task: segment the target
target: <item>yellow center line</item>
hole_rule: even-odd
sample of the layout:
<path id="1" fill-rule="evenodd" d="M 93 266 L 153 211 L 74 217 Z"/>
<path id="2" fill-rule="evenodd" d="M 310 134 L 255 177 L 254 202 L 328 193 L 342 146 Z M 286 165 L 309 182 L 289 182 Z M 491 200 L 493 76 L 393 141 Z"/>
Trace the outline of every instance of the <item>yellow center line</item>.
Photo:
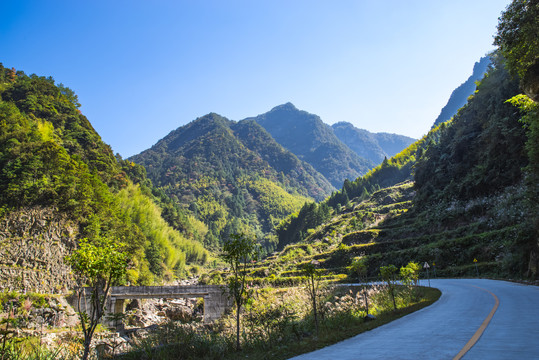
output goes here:
<path id="1" fill-rule="evenodd" d="M 485 330 L 489 324 L 495 313 L 499 305 L 499 300 L 496 295 L 491 292 L 490 291 L 480 287 L 472 285 L 473 286 L 486 292 L 487 292 L 493 296 L 495 300 L 495 304 L 489 314 L 475 333 L 467 343 L 453 359 L 454 360 L 458 360 L 462 358 L 476 343 L 482 335 Z"/>

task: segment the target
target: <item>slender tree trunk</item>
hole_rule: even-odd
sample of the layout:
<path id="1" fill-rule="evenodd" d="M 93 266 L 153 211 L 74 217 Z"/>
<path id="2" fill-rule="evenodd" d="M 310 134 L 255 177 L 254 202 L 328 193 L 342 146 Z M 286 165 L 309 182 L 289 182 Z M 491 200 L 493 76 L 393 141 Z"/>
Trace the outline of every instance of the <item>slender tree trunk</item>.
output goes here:
<path id="1" fill-rule="evenodd" d="M 368 317 L 369 314 L 369 306 L 368 302 L 367 289 L 365 288 L 364 287 L 363 292 L 364 299 L 366 306 L 366 313 Z"/>
<path id="2" fill-rule="evenodd" d="M 317 312 L 316 295 L 316 291 L 314 281 L 314 275 L 311 275 L 312 295 L 313 307 L 315 326 L 317 337 L 319 334 L 318 323 Z"/>
<path id="3" fill-rule="evenodd" d="M 84 341 L 84 350 L 82 358 L 82 360 L 87 360 L 89 356 L 90 350 L 90 345 L 91 339 L 89 339 L 90 341 L 89 343 L 86 338 Z"/>
<path id="4" fill-rule="evenodd" d="M 238 301 L 237 305 L 236 324 L 236 330 L 237 334 L 236 339 L 236 345 L 237 351 L 240 351 L 241 350 L 240 341 L 240 313 L 241 305 Z"/>

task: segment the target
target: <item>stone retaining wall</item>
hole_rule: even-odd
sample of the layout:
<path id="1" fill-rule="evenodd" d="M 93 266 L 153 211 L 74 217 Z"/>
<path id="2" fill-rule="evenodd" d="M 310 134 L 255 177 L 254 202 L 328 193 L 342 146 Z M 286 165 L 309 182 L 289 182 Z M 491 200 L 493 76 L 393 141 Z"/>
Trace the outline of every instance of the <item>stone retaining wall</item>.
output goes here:
<path id="1" fill-rule="evenodd" d="M 70 268 L 64 263 L 64 259 L 75 246 L 75 240 L 78 234 L 78 226 L 51 208 L 36 207 L 18 210 L 10 213 L 0 220 L 0 291 L 9 290 L 15 290 L 20 292 L 61 293 L 73 288 L 74 283 L 70 274 Z"/>

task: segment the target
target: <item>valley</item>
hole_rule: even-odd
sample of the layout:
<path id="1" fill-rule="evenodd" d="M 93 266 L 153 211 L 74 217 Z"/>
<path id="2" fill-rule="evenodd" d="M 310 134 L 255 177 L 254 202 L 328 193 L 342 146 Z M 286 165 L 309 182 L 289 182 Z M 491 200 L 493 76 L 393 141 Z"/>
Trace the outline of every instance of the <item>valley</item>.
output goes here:
<path id="1" fill-rule="evenodd" d="M 321 117 L 286 102 L 258 115 L 235 121 L 213 111 L 177 127 L 146 150 L 124 159 L 105 143 L 84 114 L 75 91 L 49 78 L 0 65 L 0 359 L 153 358 L 289 358 L 371 330 L 442 300 L 453 290 L 462 298 L 462 287 L 480 285 L 499 293 L 505 303 L 512 304 L 508 282 L 489 282 L 491 278 L 538 285 L 539 271 L 539 110 L 537 102 L 537 48 L 526 32 L 519 40 L 510 35 L 537 25 L 536 3 L 515 1 L 500 18 L 495 43 L 498 48 L 478 61 L 469 79 L 456 88 L 429 131 L 420 139 L 384 132 L 373 133 L 342 120 L 328 126 Z M 152 299 L 150 287 L 164 285 L 209 288 L 227 301 L 226 311 L 215 312 L 208 294 L 194 291 Z M 112 292 L 117 285 L 142 291 L 132 296 Z M 470 351 L 479 357 L 485 353 L 487 340 Z M 469 315 L 477 320 L 481 308 L 473 308 Z M 492 332 L 503 329 L 494 316 Z M 445 279 L 459 279 L 457 289 Z M 430 288 L 430 279 L 441 291 Z"/>

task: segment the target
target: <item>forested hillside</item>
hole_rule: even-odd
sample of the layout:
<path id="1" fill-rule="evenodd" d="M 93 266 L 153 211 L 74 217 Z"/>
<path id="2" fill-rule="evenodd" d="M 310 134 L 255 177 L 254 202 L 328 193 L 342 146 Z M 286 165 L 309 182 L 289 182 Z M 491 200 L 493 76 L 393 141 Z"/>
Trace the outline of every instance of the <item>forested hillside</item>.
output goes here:
<path id="1" fill-rule="evenodd" d="M 204 233 L 203 225 L 187 215 L 179 216 L 176 208 L 173 212 L 170 200 L 158 194 L 152 194 L 152 185 L 145 177 L 145 171 L 141 166 L 114 156 L 110 147 L 102 141 L 88 120 L 79 110 L 78 98 L 73 91 L 51 79 L 6 68 L 0 65 L 0 219 L 8 216 L 11 212 L 45 208 L 75 223 L 77 228 L 78 238 L 111 238 L 124 244 L 131 257 L 127 281 L 140 284 L 149 284 L 181 275 L 187 262 L 204 263 L 209 255 L 201 244 L 193 240 L 193 229 L 197 227 Z M 168 204 L 169 214 L 175 213 L 178 227 L 184 229 L 183 233 L 174 229 L 161 218 L 161 209 L 155 202 Z M 39 239 L 41 234 L 35 233 L 34 238 Z M 8 267 L 17 266 L 12 264 L 1 264 Z"/>
<path id="2" fill-rule="evenodd" d="M 354 179 L 364 174 L 373 167 L 375 163 L 359 156 L 339 140 L 330 126 L 325 124 L 318 116 L 299 110 L 290 102 L 276 107 L 268 112 L 249 119 L 255 121 L 267 130 L 276 141 L 299 158 L 310 164 L 319 172 L 327 178 L 335 188 L 341 188 L 345 179 Z"/>
<path id="3" fill-rule="evenodd" d="M 494 276 L 510 276 L 537 277 L 538 246 L 537 183 L 538 175 L 537 166 L 539 143 L 537 104 L 524 95 L 520 95 L 519 80 L 508 72 L 502 51 L 491 54 L 492 66 L 478 85 L 476 93 L 451 121 L 439 125 L 420 140 L 360 178 L 345 183 L 344 188 L 320 204 L 307 206 L 284 221 L 278 226 L 279 244 L 284 254 L 312 245 L 309 258 L 315 259 L 330 273 L 344 272 L 354 256 L 365 256 L 371 276 L 375 276 L 378 267 L 392 263 L 400 266 L 412 261 L 435 263 L 440 274 L 449 276 L 472 275 L 477 271 Z M 299 248 L 285 246 L 299 242 Z"/>
<path id="4" fill-rule="evenodd" d="M 202 117 L 173 131 L 149 149 L 130 158 L 146 167 L 151 180 L 161 190 L 177 202 L 187 208 L 210 228 L 204 240 L 207 247 L 219 249 L 222 239 L 231 233 L 243 232 L 262 240 L 267 251 L 274 248 L 275 240 L 272 230 L 282 219 L 300 208 L 304 203 L 323 199 L 334 189 L 329 182 L 308 164 L 302 161 L 278 144 L 262 127 L 252 120 L 235 122 L 213 113 Z"/>
<path id="5" fill-rule="evenodd" d="M 399 183 L 413 179 L 413 169 L 418 158 L 422 156 L 429 145 L 434 144 L 440 136 L 440 131 L 447 125 L 443 124 L 434 129 L 421 139 L 412 144 L 395 156 L 385 160 L 379 165 L 371 170 L 367 174 L 352 181 L 346 179 L 341 190 L 335 192 L 320 204 L 305 204 L 301 211 L 292 215 L 279 224 L 277 231 L 279 238 L 279 250 L 288 244 L 297 242 L 307 238 L 308 230 L 313 229 L 327 221 L 330 216 L 330 207 L 334 213 L 340 213 L 352 203 L 358 203 L 369 198 L 373 194 L 382 188 L 394 186 Z"/>

